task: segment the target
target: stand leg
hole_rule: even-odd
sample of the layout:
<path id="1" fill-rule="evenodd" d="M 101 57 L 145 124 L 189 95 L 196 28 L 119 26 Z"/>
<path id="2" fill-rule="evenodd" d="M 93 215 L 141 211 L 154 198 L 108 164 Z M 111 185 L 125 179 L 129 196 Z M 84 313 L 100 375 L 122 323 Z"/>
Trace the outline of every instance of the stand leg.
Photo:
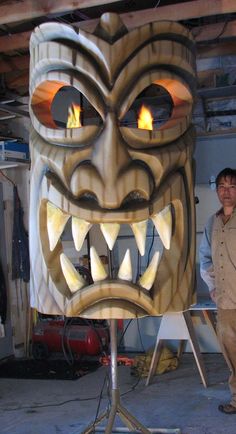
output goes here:
<path id="1" fill-rule="evenodd" d="M 202 310 L 203 315 L 207 325 L 211 328 L 217 339 L 217 337 L 216 326 L 214 312 L 209 310 Z"/>
<path id="2" fill-rule="evenodd" d="M 146 386 L 148 386 L 149 385 L 151 381 L 153 376 L 155 375 L 157 366 L 161 355 L 161 351 L 163 347 L 163 343 L 162 340 L 160 340 L 158 336 L 157 336 L 155 348 L 153 354 L 149 371 L 148 376 L 146 382 Z"/>
<path id="3" fill-rule="evenodd" d="M 125 433 L 129 431 L 136 432 L 143 434 L 160 433 L 166 433 L 181 434 L 179 429 L 154 429 L 156 428 L 149 429 L 145 427 L 127 410 L 121 405 L 120 400 L 120 394 L 118 386 L 117 351 L 117 320 L 111 320 L 110 323 L 111 351 L 111 391 L 112 403 L 111 407 L 104 412 L 80 434 L 87 434 L 99 432 L 103 432 L 106 434 L 110 434 L 114 432 Z M 127 428 L 113 428 L 114 423 L 116 415 L 118 415 Z M 98 427 L 96 431 L 96 426 L 105 419 L 107 419 L 107 424 L 105 428 L 99 428 Z"/>
<path id="4" fill-rule="evenodd" d="M 207 380 L 207 376 L 204 364 L 203 359 L 196 337 L 191 319 L 191 316 L 189 311 L 183 312 L 183 314 L 185 319 L 186 325 L 187 326 L 190 338 L 189 339 L 190 343 L 195 359 L 198 368 L 204 387 L 208 387 Z"/>

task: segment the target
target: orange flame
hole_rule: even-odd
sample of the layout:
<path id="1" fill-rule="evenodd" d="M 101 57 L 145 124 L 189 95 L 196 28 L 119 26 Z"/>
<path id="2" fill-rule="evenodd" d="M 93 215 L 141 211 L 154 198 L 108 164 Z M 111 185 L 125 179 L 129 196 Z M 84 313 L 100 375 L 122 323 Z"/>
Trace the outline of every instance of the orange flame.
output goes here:
<path id="1" fill-rule="evenodd" d="M 139 113 L 138 122 L 138 128 L 140 129 L 153 130 L 153 118 L 151 113 L 149 109 L 144 105 L 142 105 Z"/>
<path id="2" fill-rule="evenodd" d="M 73 103 L 69 106 L 68 111 L 67 128 L 78 128 L 82 126 L 80 118 L 81 116 L 81 110 L 82 112 L 80 105 L 78 105 L 74 103 Z"/>

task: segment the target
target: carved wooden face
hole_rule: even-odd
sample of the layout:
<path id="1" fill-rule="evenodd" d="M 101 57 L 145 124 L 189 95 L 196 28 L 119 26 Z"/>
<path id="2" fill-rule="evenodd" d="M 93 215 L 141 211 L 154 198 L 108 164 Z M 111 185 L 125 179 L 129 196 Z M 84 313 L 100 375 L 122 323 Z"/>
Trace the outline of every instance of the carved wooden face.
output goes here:
<path id="1" fill-rule="evenodd" d="M 104 14 L 93 35 L 82 31 L 78 33 L 68 26 L 54 23 L 44 24 L 35 30 L 31 38 L 30 108 L 32 124 L 31 143 L 32 173 L 31 177 L 30 244 L 32 277 L 31 282 L 31 304 L 43 313 L 61 314 L 97 318 L 128 318 L 145 315 L 158 315 L 168 311 L 180 311 L 189 307 L 193 293 L 195 241 L 195 223 L 192 166 L 194 135 L 190 125 L 195 81 L 195 62 L 192 39 L 187 29 L 174 22 L 156 22 L 128 32 L 116 14 Z M 132 273 L 132 260 L 128 249 L 116 277 L 112 279 L 102 265 L 95 249 L 91 248 L 91 268 L 93 283 L 88 286 L 64 253 L 60 237 L 67 222 L 71 221 L 73 237 L 78 256 L 85 237 L 92 225 L 98 224 L 110 249 L 112 249 L 122 224 L 129 224 L 132 228 L 140 255 L 146 255 L 145 244 L 147 222 L 151 221 L 159 235 L 164 247 L 162 255 L 157 252 L 152 257 L 148 268 L 136 282 Z M 64 125 L 58 124 L 52 114 L 59 94 L 72 87 L 81 97 L 82 105 L 75 113 L 75 107 L 70 108 L 73 117 Z M 160 109 L 164 97 L 164 114 L 162 122 Z"/>

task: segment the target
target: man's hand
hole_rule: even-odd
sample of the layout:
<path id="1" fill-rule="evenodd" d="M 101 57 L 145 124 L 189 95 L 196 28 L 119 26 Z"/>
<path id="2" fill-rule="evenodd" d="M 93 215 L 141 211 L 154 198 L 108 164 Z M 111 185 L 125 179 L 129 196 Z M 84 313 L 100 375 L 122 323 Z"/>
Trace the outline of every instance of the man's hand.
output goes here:
<path id="1" fill-rule="evenodd" d="M 216 289 L 212 289 L 214 290 L 210 291 L 210 296 L 213 302 L 216 303 Z"/>

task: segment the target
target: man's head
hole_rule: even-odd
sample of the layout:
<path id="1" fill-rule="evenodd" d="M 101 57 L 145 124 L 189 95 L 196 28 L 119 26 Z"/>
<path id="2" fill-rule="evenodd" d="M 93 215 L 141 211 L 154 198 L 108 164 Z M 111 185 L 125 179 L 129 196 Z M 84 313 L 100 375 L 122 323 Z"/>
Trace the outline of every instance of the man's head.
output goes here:
<path id="1" fill-rule="evenodd" d="M 216 187 L 219 200 L 223 206 L 223 207 L 234 208 L 236 205 L 236 169 L 226 168 L 225 168 L 217 175 L 216 180 Z"/>

